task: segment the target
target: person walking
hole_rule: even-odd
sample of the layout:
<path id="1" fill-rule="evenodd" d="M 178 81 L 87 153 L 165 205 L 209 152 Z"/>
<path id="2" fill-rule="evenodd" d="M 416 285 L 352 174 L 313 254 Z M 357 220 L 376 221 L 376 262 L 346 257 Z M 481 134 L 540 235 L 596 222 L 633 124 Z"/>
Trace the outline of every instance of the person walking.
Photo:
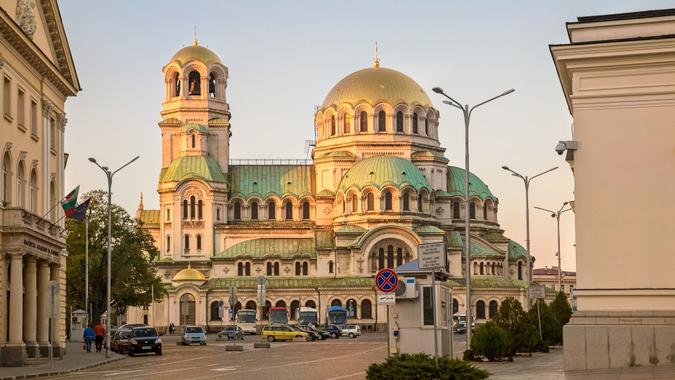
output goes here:
<path id="1" fill-rule="evenodd" d="M 97 352 L 101 352 L 103 343 L 103 341 L 105 334 L 105 329 L 103 325 L 99 322 L 94 328 L 95 337 L 96 351 Z"/>
<path id="2" fill-rule="evenodd" d="M 84 330 L 83 334 L 83 338 L 85 342 L 86 352 L 89 353 L 91 352 L 91 348 L 92 342 L 93 341 L 95 337 L 95 333 L 93 329 L 92 330 L 91 325 L 88 325 Z"/>

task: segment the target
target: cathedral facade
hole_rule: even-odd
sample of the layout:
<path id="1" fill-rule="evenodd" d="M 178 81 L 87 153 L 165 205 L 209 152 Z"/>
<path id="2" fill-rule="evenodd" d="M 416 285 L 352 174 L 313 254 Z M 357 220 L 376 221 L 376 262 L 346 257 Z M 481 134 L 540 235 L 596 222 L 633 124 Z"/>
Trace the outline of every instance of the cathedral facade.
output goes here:
<path id="1" fill-rule="evenodd" d="M 330 90 L 314 118 L 317 140 L 310 160 L 231 160 L 229 152 L 231 129 L 227 91 L 228 69 L 213 51 L 195 43 L 178 51 L 163 69 L 166 90 L 161 115 L 162 166 L 158 181 L 159 210 L 145 210 L 142 202 L 137 211 L 138 222 L 152 233 L 160 253 L 156 266 L 168 288 L 168 296 L 147 308 L 129 308 L 126 322 L 144 322 L 159 326 L 197 324 L 215 329 L 223 323 L 217 307 L 222 300 L 227 306 L 230 287 L 237 287 L 237 307 L 258 310 L 258 318 L 265 319 L 270 306 L 287 307 L 293 320 L 298 306 L 317 308 L 322 321 L 327 306 L 344 306 L 349 310 L 350 322 L 361 324 L 367 329 L 385 321 L 385 307 L 377 307 L 373 276 L 380 268 L 392 268 L 416 259 L 417 246 L 422 243 L 446 241 L 455 312 L 463 313 L 466 308 L 464 297 L 463 223 L 466 216 L 472 220 L 471 257 L 473 300 L 471 307 L 478 320 L 490 318 L 504 298 L 512 296 L 524 301 L 527 283 L 526 250 L 505 236 L 498 223 L 498 200 L 480 178 L 470 173 L 470 208 L 464 208 L 464 169 L 450 165 L 438 137 L 439 113 L 422 87 L 404 73 L 380 66 L 378 58 L 372 66 L 347 75 Z M 258 306 L 257 283 L 260 276 L 266 277 L 266 304 Z"/>

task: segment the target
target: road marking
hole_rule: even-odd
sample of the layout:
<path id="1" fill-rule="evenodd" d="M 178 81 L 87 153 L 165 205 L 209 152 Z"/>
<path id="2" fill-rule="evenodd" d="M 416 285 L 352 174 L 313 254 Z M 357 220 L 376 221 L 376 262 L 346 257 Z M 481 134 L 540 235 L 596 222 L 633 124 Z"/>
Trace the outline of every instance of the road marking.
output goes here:
<path id="1" fill-rule="evenodd" d="M 239 367 L 224 367 L 220 368 L 212 369 L 212 371 L 232 371 L 237 369 Z"/>
<path id="2" fill-rule="evenodd" d="M 366 373 L 362 371 L 363 372 L 354 373 L 349 375 L 345 375 L 331 378 L 325 380 L 333 380 L 344 379 L 357 376 L 363 375 Z"/>
<path id="3" fill-rule="evenodd" d="M 117 371 L 116 371 L 108 373 L 102 375 L 102 377 L 106 377 L 115 376 L 126 375 L 139 372 L 142 372 L 142 370 L 119 370 Z"/>

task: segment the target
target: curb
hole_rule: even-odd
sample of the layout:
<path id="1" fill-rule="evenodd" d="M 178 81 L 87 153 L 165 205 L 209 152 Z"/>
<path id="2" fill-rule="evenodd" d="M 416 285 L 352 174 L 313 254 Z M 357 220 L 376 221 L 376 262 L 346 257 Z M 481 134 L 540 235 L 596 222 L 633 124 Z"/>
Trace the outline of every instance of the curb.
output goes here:
<path id="1" fill-rule="evenodd" d="M 34 378 L 61 375 L 76 372 L 95 367 L 102 365 L 107 364 L 126 359 L 126 356 L 122 356 L 115 358 L 107 359 L 103 361 L 77 367 L 70 369 L 48 371 L 26 374 L 21 375 L 0 377 L 0 380 L 9 380 L 30 379 Z"/>

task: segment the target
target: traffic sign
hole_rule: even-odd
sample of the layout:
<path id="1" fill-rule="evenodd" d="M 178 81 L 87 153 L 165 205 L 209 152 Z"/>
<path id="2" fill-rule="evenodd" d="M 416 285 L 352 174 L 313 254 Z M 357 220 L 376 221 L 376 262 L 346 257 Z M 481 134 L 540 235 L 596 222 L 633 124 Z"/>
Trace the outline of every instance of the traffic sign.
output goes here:
<path id="1" fill-rule="evenodd" d="M 377 289 L 384 293 L 394 292 L 397 286 L 398 282 L 398 276 L 392 269 L 386 268 L 378 271 L 375 277 L 375 284 Z"/>
<path id="2" fill-rule="evenodd" d="M 421 269 L 445 269 L 447 266 L 447 252 L 444 242 L 436 242 L 434 243 L 427 243 L 418 245 L 418 267 Z"/>
<path id="3" fill-rule="evenodd" d="M 544 299 L 545 297 L 545 287 L 542 285 L 531 284 L 530 289 L 530 298 L 533 299 Z"/>
<path id="4" fill-rule="evenodd" d="M 378 293 L 377 298 L 377 304 L 380 305 L 391 305 L 395 304 L 395 294 L 385 293 L 384 294 Z"/>

